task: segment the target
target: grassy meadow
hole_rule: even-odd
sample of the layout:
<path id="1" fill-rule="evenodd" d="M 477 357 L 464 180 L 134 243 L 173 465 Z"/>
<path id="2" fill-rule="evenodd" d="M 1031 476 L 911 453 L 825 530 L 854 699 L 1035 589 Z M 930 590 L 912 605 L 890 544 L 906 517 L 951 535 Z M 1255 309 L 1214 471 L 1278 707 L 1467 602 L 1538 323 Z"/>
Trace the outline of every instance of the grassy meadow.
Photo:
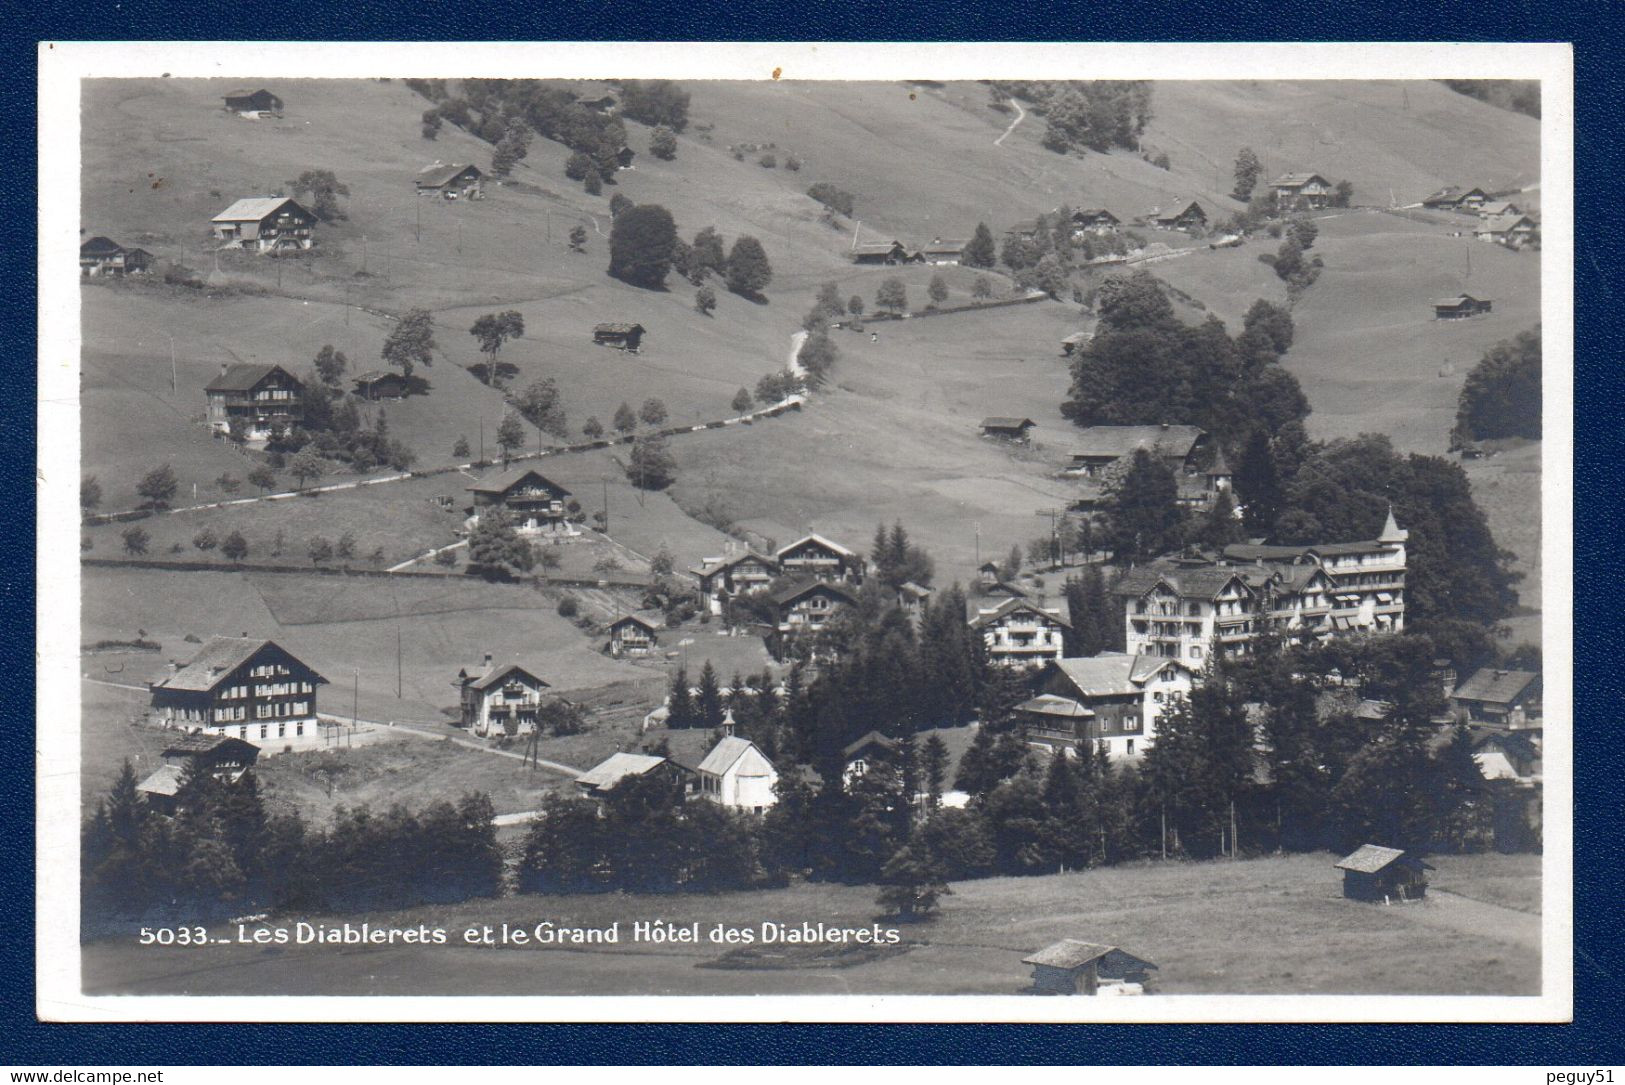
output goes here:
<path id="1" fill-rule="evenodd" d="M 96 993 L 187 994 L 393 994 L 584 995 L 864 994 L 1017 995 L 1029 982 L 1022 957 L 1064 936 L 1117 945 L 1158 964 L 1154 988 L 1163 995 L 1535 994 L 1539 987 L 1539 856 L 1440 857 L 1427 902 L 1391 908 L 1344 900 L 1328 853 L 1229 862 L 1144 864 L 1033 878 L 998 878 L 955 884 L 935 922 L 901 928 L 909 951 L 846 967 L 797 968 L 789 956 L 749 971 L 714 967 L 725 946 L 631 943 L 633 921 L 700 922 L 703 932 L 718 923 L 759 927 L 764 921 L 866 927 L 877 919 L 873 888 L 808 883 L 781 890 L 702 896 L 521 897 L 343 918 L 386 926 L 440 925 L 454 944 L 427 947 L 255 946 L 234 944 L 211 949 L 205 963 L 184 947 L 139 947 L 126 938 L 92 943 L 83 951 L 85 989 Z M 507 922 L 529 928 L 544 919 L 561 926 L 621 924 L 621 944 L 582 947 L 475 948 L 459 943 L 469 926 Z"/>

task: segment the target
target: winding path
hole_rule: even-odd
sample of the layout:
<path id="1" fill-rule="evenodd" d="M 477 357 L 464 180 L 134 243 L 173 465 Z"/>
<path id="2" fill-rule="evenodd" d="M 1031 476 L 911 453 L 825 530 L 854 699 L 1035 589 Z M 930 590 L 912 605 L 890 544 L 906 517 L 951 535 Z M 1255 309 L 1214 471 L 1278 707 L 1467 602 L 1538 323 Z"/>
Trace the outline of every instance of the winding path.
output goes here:
<path id="1" fill-rule="evenodd" d="M 1021 106 L 1017 100 L 1011 97 L 1010 102 L 1017 111 L 1017 116 L 1009 125 L 1000 136 L 993 141 L 994 146 L 999 146 L 1027 116 L 1026 112 Z"/>

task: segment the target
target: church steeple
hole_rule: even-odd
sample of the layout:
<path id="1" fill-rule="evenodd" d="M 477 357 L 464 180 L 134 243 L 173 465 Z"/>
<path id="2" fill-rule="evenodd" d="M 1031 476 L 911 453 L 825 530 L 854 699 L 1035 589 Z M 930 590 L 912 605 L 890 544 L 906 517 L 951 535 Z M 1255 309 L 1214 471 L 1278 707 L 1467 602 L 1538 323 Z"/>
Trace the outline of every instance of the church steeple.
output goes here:
<path id="1" fill-rule="evenodd" d="M 1390 503 L 1382 533 L 1378 537 L 1377 542 L 1396 544 L 1404 543 L 1408 538 L 1408 530 L 1402 529 L 1398 526 Z"/>

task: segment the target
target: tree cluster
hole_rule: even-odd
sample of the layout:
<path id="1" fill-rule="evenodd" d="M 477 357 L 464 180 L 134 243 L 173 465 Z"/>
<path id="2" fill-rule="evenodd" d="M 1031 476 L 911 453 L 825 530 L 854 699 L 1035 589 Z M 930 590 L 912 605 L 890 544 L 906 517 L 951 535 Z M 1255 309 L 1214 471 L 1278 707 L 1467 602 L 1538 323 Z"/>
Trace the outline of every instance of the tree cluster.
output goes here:
<path id="1" fill-rule="evenodd" d="M 1455 424 L 1451 437 L 1451 449 L 1459 448 L 1472 441 L 1515 437 L 1539 440 L 1542 434 L 1542 349 L 1540 332 L 1537 328 L 1496 344 L 1486 352 L 1467 377 L 1459 397 Z"/>
<path id="2" fill-rule="evenodd" d="M 690 94 L 678 84 L 668 80 L 624 80 L 621 84 L 621 114 L 628 119 L 651 126 L 663 126 L 675 133 L 683 132 L 688 123 Z"/>
<path id="3" fill-rule="evenodd" d="M 414 811 L 397 804 L 379 815 L 364 807 L 338 809 L 327 826 L 308 826 L 298 815 L 268 812 L 251 769 L 230 783 L 206 771 L 185 770 L 176 796 L 177 816 L 169 818 L 153 813 L 138 791 L 135 773 L 127 761 L 112 790 L 83 824 L 82 874 L 86 931 L 133 920 L 197 922 L 260 910 L 339 911 L 376 910 L 500 895 L 502 891 L 502 855 L 494 834 L 492 804 L 484 794 L 467 794 L 455 804 L 444 800 Z"/>
<path id="4" fill-rule="evenodd" d="M 1035 110 L 1045 116 L 1044 146 L 1059 153 L 1086 149 L 1104 152 L 1116 147 L 1134 148 L 1151 117 L 1152 85 L 1146 81 L 1113 80 L 1107 81 L 1033 82 L 1001 84 L 1002 88 L 1011 95 L 1031 102 Z"/>

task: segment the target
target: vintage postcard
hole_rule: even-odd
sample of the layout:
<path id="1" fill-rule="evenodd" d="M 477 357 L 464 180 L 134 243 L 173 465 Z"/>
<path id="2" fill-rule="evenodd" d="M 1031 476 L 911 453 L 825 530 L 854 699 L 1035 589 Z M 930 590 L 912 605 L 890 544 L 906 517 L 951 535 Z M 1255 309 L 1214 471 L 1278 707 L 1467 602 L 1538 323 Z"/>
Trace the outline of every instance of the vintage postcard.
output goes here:
<path id="1" fill-rule="evenodd" d="M 41 46 L 39 1014 L 50 1020 L 1560 1021 L 1571 1015 L 1572 58 L 1566 45 L 53 44 Z"/>

